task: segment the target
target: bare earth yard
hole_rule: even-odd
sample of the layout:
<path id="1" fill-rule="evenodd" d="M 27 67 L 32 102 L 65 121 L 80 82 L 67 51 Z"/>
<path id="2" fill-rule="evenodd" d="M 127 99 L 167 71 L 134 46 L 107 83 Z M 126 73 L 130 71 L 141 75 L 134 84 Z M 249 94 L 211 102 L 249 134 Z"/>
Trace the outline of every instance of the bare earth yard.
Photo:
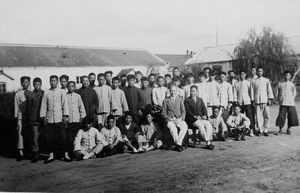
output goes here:
<path id="1" fill-rule="evenodd" d="M 234 193 L 241 192 L 300 192 L 300 127 L 292 129 L 292 135 L 285 135 L 277 136 L 272 134 L 268 137 L 248 137 L 246 142 L 215 142 L 216 148 L 213 152 L 203 149 L 203 144 L 195 149 L 189 148 L 182 153 L 161 150 L 138 155 L 128 154 L 118 155 L 101 159 L 94 159 L 85 161 L 68 163 L 59 161 L 46 165 L 41 161 L 36 164 L 32 164 L 28 161 L 16 162 L 15 159 L 0 157 L 0 191 L 27 191 L 62 192 L 215 192 L 230 192 Z M 271 127 L 270 131 L 274 132 L 278 130 L 274 126 L 278 111 L 278 106 L 272 106 L 271 111 Z M 300 114 L 300 102 L 297 109 Z"/>

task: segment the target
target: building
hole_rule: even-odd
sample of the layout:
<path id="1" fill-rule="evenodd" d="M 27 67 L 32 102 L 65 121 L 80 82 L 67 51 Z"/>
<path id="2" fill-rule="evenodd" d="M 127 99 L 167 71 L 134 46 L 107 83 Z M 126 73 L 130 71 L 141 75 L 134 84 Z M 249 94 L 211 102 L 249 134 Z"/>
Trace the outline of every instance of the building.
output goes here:
<path id="1" fill-rule="evenodd" d="M 183 69 L 185 68 L 185 64 L 188 60 L 192 58 L 193 54 L 193 52 L 186 51 L 188 52 L 185 54 L 154 54 L 166 62 L 169 67 L 169 71 L 173 71 L 171 70 L 175 67 L 180 67 L 178 68 Z"/>
<path id="2" fill-rule="evenodd" d="M 207 47 L 202 50 L 198 52 L 191 58 L 185 62 L 185 65 L 189 66 L 192 68 L 200 68 L 201 71 L 204 67 L 209 67 L 215 70 L 220 71 L 226 71 L 226 72 L 231 69 L 234 61 L 234 50 L 237 45 L 235 44 L 229 44 L 231 45 L 226 45 L 210 47 Z"/>
<path id="3" fill-rule="evenodd" d="M 83 75 L 87 75 L 92 72 L 96 74 L 110 70 L 112 71 L 115 76 L 122 70 L 132 68 L 136 71 L 140 71 L 147 76 L 153 69 L 159 69 L 162 74 L 167 70 L 167 65 L 165 61 L 146 50 L 140 49 L 127 49 L 105 48 L 75 47 L 45 46 L 35 45 L 0 44 L 0 84 L 3 91 L 17 91 L 20 87 L 20 76 L 28 76 L 32 79 L 39 76 L 43 82 L 43 89 L 49 88 L 49 76 L 53 74 L 60 76 L 60 75 L 65 74 L 69 76 L 71 80 L 75 81 L 80 87 L 80 77 Z"/>

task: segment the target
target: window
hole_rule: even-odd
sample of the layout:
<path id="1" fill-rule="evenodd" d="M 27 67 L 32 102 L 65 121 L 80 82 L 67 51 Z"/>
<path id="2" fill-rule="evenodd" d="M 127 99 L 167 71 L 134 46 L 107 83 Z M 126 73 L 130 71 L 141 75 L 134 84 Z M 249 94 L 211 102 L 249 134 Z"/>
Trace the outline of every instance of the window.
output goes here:
<path id="1" fill-rule="evenodd" d="M 6 93 L 6 83 L 4 82 L 0 82 L 0 94 L 2 94 Z"/>
<path id="2" fill-rule="evenodd" d="M 81 76 L 76 76 L 76 84 L 79 84 L 80 82 L 80 80 Z"/>

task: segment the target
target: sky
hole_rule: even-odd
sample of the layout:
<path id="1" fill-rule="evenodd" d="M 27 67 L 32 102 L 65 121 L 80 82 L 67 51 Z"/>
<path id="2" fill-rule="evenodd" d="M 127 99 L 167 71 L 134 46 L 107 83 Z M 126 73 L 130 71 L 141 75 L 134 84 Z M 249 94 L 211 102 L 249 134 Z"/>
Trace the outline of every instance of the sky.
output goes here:
<path id="1" fill-rule="evenodd" d="M 34 44 L 51 45 L 129 48 L 141 48 L 146 49 L 156 54 L 185 54 L 187 50 L 198 51 L 205 47 L 216 45 L 217 36 L 219 45 L 236 43 L 245 37 L 251 27 L 259 31 L 266 25 L 273 27 L 275 31 L 284 33 L 287 37 L 300 36 L 300 0 L 294 0 L 0 0 L 0 43 Z"/>

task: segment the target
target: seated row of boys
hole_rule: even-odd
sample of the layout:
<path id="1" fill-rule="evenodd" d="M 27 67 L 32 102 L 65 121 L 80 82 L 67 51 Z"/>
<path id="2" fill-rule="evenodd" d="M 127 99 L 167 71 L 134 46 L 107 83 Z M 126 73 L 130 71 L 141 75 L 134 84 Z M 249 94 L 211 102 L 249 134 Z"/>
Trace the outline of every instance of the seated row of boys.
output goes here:
<path id="1" fill-rule="evenodd" d="M 169 130 L 174 142 L 173 149 L 180 152 L 183 151 L 182 144 L 187 132 L 188 128 L 194 128 L 199 131 L 199 134 L 206 143 L 206 148 L 212 150 L 215 148 L 211 143 L 212 140 L 225 140 L 225 131 L 238 140 L 245 140 L 246 133 L 249 132 L 250 121 L 244 114 L 240 113 L 240 107 L 237 105 L 233 107 L 233 113 L 227 118 L 226 125 L 219 113 L 219 108 L 214 108 L 213 115 L 208 118 L 207 111 L 202 99 L 197 96 L 197 86 L 193 85 L 190 89 L 190 97 L 184 100 L 176 94 L 176 86 L 170 86 L 170 96 L 165 99 L 163 103 L 161 115 L 166 121 L 166 125 Z M 140 152 L 144 152 L 160 148 L 163 144 L 162 133 L 158 124 L 153 121 L 153 116 L 152 112 L 145 113 L 146 118 L 146 122 L 139 127 L 133 120 L 133 115 L 129 112 L 125 112 L 125 120 L 123 124 L 117 125 L 120 127 L 115 126 L 116 118 L 112 115 L 107 116 L 107 126 L 102 128 L 100 132 L 92 126 L 93 120 L 90 116 L 83 119 L 83 128 L 79 130 L 74 142 L 74 152 L 75 158 L 79 160 L 92 158 L 97 156 L 102 157 L 109 156 L 118 153 L 123 153 L 128 150 L 135 153 Z"/>

